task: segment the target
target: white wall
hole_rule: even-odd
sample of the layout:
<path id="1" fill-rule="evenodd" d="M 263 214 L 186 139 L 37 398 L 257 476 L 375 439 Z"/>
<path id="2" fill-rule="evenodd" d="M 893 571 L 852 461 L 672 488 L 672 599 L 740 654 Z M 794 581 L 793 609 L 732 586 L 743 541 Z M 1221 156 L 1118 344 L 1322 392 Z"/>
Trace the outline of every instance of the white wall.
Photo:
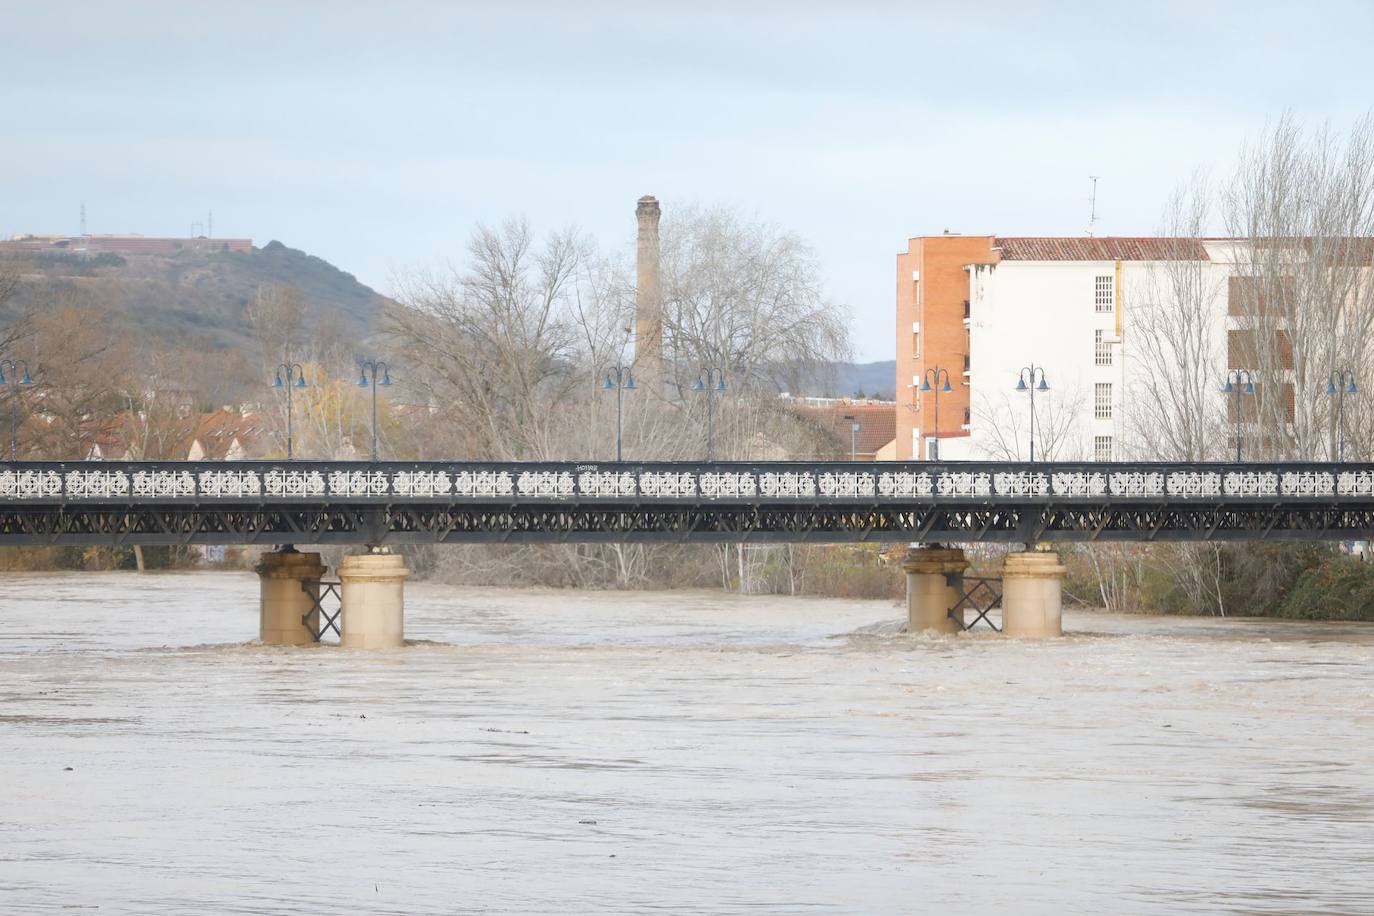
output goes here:
<path id="1" fill-rule="evenodd" d="M 1115 276 L 1115 262 L 1007 261 L 995 266 L 970 267 L 970 325 L 972 429 L 970 458 L 1029 458 L 1030 397 L 1014 389 L 1021 369 L 1033 364 L 1044 369 L 1050 392 L 1036 392 L 1036 459 L 1092 460 L 1094 435 L 1119 437 L 1124 373 L 1121 346 L 1114 346 L 1110 368 L 1095 365 L 1095 330 L 1114 335 L 1116 324 L 1115 313 L 1095 311 L 1096 277 Z M 1112 385 L 1113 419 L 1094 419 L 1094 384 L 1105 383 Z"/>
<path id="2" fill-rule="evenodd" d="M 969 267 L 971 437 L 942 443 L 946 460 L 1025 460 L 1029 454 L 1029 395 L 1014 391 L 1020 369 L 1033 363 L 1044 368 L 1050 391 L 1036 396 L 1037 459 L 1093 460 L 1095 436 L 1111 436 L 1114 460 L 1145 460 L 1177 457 L 1160 426 L 1160 414 L 1177 416 L 1182 408 L 1172 402 L 1165 411 L 1152 410 L 1151 403 L 1169 402 L 1178 390 L 1189 391 L 1187 415 L 1199 420 L 1203 459 L 1232 458 L 1233 426 L 1227 416 L 1228 398 L 1221 390 L 1228 373 L 1228 331 L 1247 321 L 1227 316 L 1228 278 L 1246 269 L 1245 241 L 1211 240 L 1203 243 L 1208 260 L 1184 262 L 1122 261 L 1119 288 L 1115 261 L 1013 261 Z M 1123 336 L 1112 348 L 1112 365 L 1096 366 L 1094 331 L 1114 336 L 1119 310 Z M 1112 385 L 1112 419 L 1096 419 L 1093 396 L 1098 382 Z M 1113 312 L 1097 312 L 1095 305 L 1096 277 L 1113 277 Z M 1186 319 L 1198 334 L 1181 353 L 1176 345 L 1178 323 Z M 1325 411 L 1324 391 L 1313 389 L 1296 395 Z"/>
<path id="3" fill-rule="evenodd" d="M 1157 430 L 1158 412 L 1152 405 L 1151 387 L 1163 388 L 1163 399 L 1191 400 L 1179 394 L 1182 388 L 1198 391 L 1205 400 L 1201 420 L 1210 431 L 1208 438 L 1215 450 L 1205 457 L 1223 458 L 1227 450 L 1226 397 L 1220 390 L 1227 377 L 1227 329 L 1235 324 L 1227 315 L 1227 280 L 1234 269 L 1228 252 L 1209 250 L 1211 262 L 1187 262 L 1175 265 L 1160 261 L 1126 264 L 1123 356 L 1125 373 L 1122 458 L 1156 459 L 1178 457 L 1170 451 L 1168 439 Z M 1199 337 L 1184 344 L 1179 329 L 1180 313 L 1186 309 Z"/>

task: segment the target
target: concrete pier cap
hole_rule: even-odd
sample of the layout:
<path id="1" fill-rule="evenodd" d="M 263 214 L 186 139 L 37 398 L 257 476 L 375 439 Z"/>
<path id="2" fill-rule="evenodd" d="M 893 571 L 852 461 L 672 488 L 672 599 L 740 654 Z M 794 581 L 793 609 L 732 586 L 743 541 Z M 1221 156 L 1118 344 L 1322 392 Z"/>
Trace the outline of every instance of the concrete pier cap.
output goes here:
<path id="1" fill-rule="evenodd" d="M 1030 549 L 1006 554 L 1003 566 L 1003 632 L 1008 635 L 1036 637 L 1054 637 L 1062 635 L 1062 582 L 1067 572 L 1056 552 L 1046 549 Z"/>
<path id="2" fill-rule="evenodd" d="M 388 548 L 369 546 L 367 553 L 346 556 L 338 570 L 341 587 L 341 646 L 351 648 L 395 648 L 404 645 L 404 583 L 410 572 L 403 556 L 391 552 Z"/>
<path id="3" fill-rule="evenodd" d="M 318 598 L 321 579 L 327 571 L 320 554 L 299 552 L 291 545 L 285 545 L 278 550 L 264 553 L 254 568 L 260 578 L 260 641 L 269 645 L 308 645 L 314 643 L 319 626 Z"/>
<path id="4" fill-rule="evenodd" d="M 950 616 L 949 611 L 960 600 L 962 593 L 962 578 L 969 565 L 962 549 L 936 545 L 913 545 L 908 548 L 902 562 L 902 567 L 906 574 L 906 584 L 909 633 L 933 632 L 944 633 L 956 633 L 962 630 L 960 623 Z"/>

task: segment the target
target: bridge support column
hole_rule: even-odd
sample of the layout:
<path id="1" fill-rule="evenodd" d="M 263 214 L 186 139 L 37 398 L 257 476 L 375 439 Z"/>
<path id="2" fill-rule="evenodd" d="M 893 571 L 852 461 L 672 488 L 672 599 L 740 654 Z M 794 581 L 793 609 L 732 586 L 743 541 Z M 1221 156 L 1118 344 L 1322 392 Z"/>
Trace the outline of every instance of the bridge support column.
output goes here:
<path id="1" fill-rule="evenodd" d="M 300 553 L 289 546 L 279 551 L 264 553 L 255 569 L 260 577 L 260 642 L 271 645 L 308 645 L 314 643 L 319 624 L 317 605 L 320 578 L 327 572 L 319 553 Z"/>
<path id="2" fill-rule="evenodd" d="M 1067 570 L 1060 562 L 1058 554 L 1052 551 L 1027 551 L 1007 554 L 1003 567 L 1003 632 L 1008 635 L 1043 637 L 1062 635 L 1062 582 Z"/>
<path id="3" fill-rule="evenodd" d="M 909 550 L 901 563 L 906 573 L 906 583 L 909 633 L 927 632 L 954 633 L 961 631 L 961 625 L 949 615 L 949 609 L 959 601 L 962 593 L 962 575 L 969 565 L 961 548 L 927 547 Z"/>
<path id="4" fill-rule="evenodd" d="M 341 646 L 357 648 L 394 648 L 404 644 L 404 581 L 411 574 L 402 556 L 388 552 L 372 552 L 346 556 L 338 571 L 341 584 Z"/>

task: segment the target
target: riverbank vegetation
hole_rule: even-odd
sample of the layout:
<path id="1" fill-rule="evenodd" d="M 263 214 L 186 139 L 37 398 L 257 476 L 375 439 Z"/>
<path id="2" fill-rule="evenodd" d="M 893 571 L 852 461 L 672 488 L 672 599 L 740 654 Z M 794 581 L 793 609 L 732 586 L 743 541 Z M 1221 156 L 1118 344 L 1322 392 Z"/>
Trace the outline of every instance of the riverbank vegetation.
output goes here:
<path id="1" fill-rule="evenodd" d="M 1337 545 L 1277 542 L 1256 544 L 1200 545 L 1098 545 L 1060 548 L 1060 553 L 1070 573 L 1065 583 L 1065 602 L 1123 612 L 1193 615 L 1280 617 L 1298 619 L 1374 620 L 1374 563 L 1344 552 Z"/>

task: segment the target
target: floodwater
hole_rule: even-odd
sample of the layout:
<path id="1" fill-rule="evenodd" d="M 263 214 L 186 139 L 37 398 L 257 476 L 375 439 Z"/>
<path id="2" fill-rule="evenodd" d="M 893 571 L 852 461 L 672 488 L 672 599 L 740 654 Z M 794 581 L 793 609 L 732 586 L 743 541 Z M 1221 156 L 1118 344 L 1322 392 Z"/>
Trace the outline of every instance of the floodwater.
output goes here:
<path id="1" fill-rule="evenodd" d="M 1068 614 L 1066 639 L 1042 642 L 986 637 L 911 638 L 900 633 L 901 610 L 884 602 L 672 594 L 468 590 L 411 582 L 407 596 L 409 648 L 389 652 L 255 646 L 257 583 L 252 573 L 9 575 L 0 584 L 0 911 L 131 913 L 716 913 L 1374 913 L 1374 627 Z"/>

